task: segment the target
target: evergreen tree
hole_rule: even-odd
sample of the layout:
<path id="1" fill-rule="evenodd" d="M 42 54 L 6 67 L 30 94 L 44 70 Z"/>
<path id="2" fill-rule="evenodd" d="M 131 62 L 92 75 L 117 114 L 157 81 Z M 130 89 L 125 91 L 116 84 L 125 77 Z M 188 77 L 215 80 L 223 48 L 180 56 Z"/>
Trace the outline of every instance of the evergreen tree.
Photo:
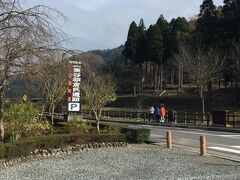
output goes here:
<path id="1" fill-rule="evenodd" d="M 195 33 L 195 37 L 197 37 L 197 39 L 200 39 L 205 43 L 211 46 L 212 45 L 217 43 L 218 39 L 219 32 L 218 31 L 218 19 L 216 11 L 216 7 L 213 2 L 212 0 L 204 0 L 201 6 L 200 5 L 200 10 L 199 17 L 197 21 L 197 24 Z"/>
<path id="2" fill-rule="evenodd" d="M 137 58 L 137 62 L 134 63 L 138 64 L 142 64 L 145 61 L 146 57 L 146 37 L 147 39 L 146 34 L 146 28 L 144 24 L 144 20 L 142 19 L 141 18 L 139 25 L 137 29 L 138 29 L 137 34 L 137 53 L 136 51 L 137 55 L 136 54 Z"/>
<path id="3" fill-rule="evenodd" d="M 159 18 L 157 21 L 156 25 L 160 30 L 162 35 L 163 41 L 163 57 L 160 59 L 163 61 L 159 63 L 164 64 L 169 56 L 170 52 L 169 45 L 169 24 L 166 19 L 165 21 L 163 14 L 162 16 L 161 14 Z"/>
<path id="4" fill-rule="evenodd" d="M 224 20 L 224 29 L 227 36 L 226 38 L 229 39 L 233 40 L 240 41 L 240 1 L 238 0 L 224 0 L 223 12 Z"/>
<path id="5" fill-rule="evenodd" d="M 190 24 L 186 19 L 187 18 L 181 17 L 176 18 L 178 19 L 172 19 L 170 22 L 169 39 L 168 39 L 170 51 L 171 51 L 171 56 L 172 56 L 176 53 L 177 53 L 178 46 L 178 42 L 180 39 L 184 39 L 187 35 L 188 37 L 191 31 Z"/>
<path id="6" fill-rule="evenodd" d="M 147 31 L 147 38 L 146 42 L 147 48 L 147 58 L 154 63 L 155 63 L 159 64 L 162 60 L 164 48 L 163 43 L 163 38 L 162 33 L 159 27 L 155 25 L 150 25 L 149 29 Z"/>
<path id="7" fill-rule="evenodd" d="M 216 6 L 214 4 L 212 0 L 204 0 L 201 6 L 200 7 L 200 12 L 199 16 L 206 17 L 210 16 L 214 16 L 214 11 L 216 10 Z"/>
<path id="8" fill-rule="evenodd" d="M 130 25 L 130 27 L 128 33 L 127 41 L 125 43 L 125 47 L 122 53 L 123 55 L 131 60 L 131 61 L 133 65 L 137 58 L 137 33 L 138 29 L 137 24 L 133 21 Z"/>

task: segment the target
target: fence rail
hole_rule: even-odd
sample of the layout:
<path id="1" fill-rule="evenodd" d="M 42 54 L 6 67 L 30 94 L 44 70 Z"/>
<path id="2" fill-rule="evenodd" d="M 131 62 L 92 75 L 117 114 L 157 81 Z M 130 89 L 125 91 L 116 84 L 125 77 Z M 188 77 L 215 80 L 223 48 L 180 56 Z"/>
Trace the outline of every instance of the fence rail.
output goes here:
<path id="1" fill-rule="evenodd" d="M 167 111 L 165 119 L 166 119 L 166 123 L 183 124 L 188 125 L 192 125 L 209 126 L 213 125 L 213 118 L 212 113 L 207 113 L 203 114 L 198 112 L 185 112 Z M 102 113 L 102 118 L 120 119 L 122 120 L 141 121 L 145 122 L 154 121 L 149 115 L 148 112 L 130 111 L 119 111 L 107 110 L 103 110 Z M 232 112 L 226 112 L 225 126 L 227 127 L 240 128 L 240 113 Z M 84 109 L 86 110 L 81 110 L 80 114 L 85 117 L 94 117 L 94 113 L 92 110 Z M 67 114 L 59 113 L 56 113 L 52 114 L 56 117 L 59 117 L 66 118 Z M 52 115 L 47 112 L 42 112 L 44 113 L 39 114 L 39 116 L 44 117 L 48 117 Z"/>
<path id="2" fill-rule="evenodd" d="M 207 113 L 203 114 L 198 112 L 182 112 L 168 111 L 166 114 L 166 122 L 171 123 L 179 124 L 194 125 L 210 126 L 213 125 L 212 113 Z M 127 111 L 119 111 L 107 110 L 103 110 L 102 113 L 102 117 L 106 118 L 123 119 L 133 120 L 140 121 L 145 121 L 143 122 L 149 121 L 150 118 L 148 112 Z M 231 113 L 226 113 L 226 126 L 229 127 L 240 127 L 240 113 L 237 113 L 233 112 Z M 84 116 L 94 116 L 94 113 L 90 110 L 82 110 L 81 113 Z"/>

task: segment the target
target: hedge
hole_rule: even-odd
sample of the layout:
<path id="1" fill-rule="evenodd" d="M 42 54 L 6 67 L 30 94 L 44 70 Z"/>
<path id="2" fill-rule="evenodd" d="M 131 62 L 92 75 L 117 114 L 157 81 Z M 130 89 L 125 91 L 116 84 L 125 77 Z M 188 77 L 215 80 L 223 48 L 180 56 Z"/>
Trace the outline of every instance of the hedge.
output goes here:
<path id="1" fill-rule="evenodd" d="M 122 133 L 126 135 L 126 139 L 128 142 L 135 143 L 143 143 L 149 141 L 150 133 L 150 129 L 141 128 L 123 127 L 122 127 L 120 131 Z"/>
<path id="2" fill-rule="evenodd" d="M 30 155 L 28 154 L 36 149 L 45 149 L 47 150 L 57 148 L 61 148 L 69 144 L 81 144 L 94 142 L 98 143 L 103 142 L 123 142 L 138 143 L 142 143 L 148 141 L 150 136 L 150 130 L 143 128 L 134 128 L 125 126 L 121 126 L 105 124 L 101 124 L 101 128 L 118 127 L 121 134 L 57 134 L 45 136 L 28 138 L 17 141 L 1 144 L 0 145 L 0 159 L 5 158 L 12 158 L 16 157 Z"/>
<path id="3" fill-rule="evenodd" d="M 61 134 L 63 135 L 56 134 L 58 135 L 54 135 L 44 136 L 40 137 L 28 138 L 13 142 L 6 143 L 0 145 L 0 159 L 5 158 L 14 158 L 16 157 L 29 155 L 30 153 L 36 149 L 45 149 L 47 150 L 55 148 L 61 148 L 69 144 L 80 144 L 94 142 L 98 143 L 103 142 L 125 142 L 126 140 L 125 135 L 123 134 L 106 135 L 104 134 L 87 134 L 83 135 L 65 134 Z"/>
<path id="4" fill-rule="evenodd" d="M 134 143 L 143 143 L 149 141 L 150 133 L 151 129 L 141 128 L 135 127 L 137 128 L 125 126 L 122 125 L 110 124 L 101 123 L 100 125 L 100 129 L 109 128 L 112 126 L 118 127 L 120 132 L 126 135 L 126 138 L 127 142 Z M 96 124 L 95 122 L 91 122 L 91 123 L 94 127 Z"/>

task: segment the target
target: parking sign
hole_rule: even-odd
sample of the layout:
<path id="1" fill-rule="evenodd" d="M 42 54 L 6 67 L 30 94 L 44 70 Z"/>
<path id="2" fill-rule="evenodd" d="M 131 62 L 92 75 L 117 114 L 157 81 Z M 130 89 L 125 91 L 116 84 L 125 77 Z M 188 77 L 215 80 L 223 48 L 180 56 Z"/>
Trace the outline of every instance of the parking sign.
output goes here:
<path id="1" fill-rule="evenodd" d="M 80 103 L 68 103 L 68 111 L 72 112 L 76 112 L 80 111 Z"/>

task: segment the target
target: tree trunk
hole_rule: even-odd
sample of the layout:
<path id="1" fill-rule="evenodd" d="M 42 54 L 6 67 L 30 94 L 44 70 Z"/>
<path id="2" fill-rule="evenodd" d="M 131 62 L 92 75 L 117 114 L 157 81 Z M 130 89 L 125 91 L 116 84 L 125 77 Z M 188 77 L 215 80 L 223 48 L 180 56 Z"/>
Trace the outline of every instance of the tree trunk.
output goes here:
<path id="1" fill-rule="evenodd" d="M 205 121 L 205 103 L 204 96 L 203 87 L 202 86 L 198 87 L 199 89 L 199 94 L 201 99 L 202 109 L 202 117 Z"/>
<path id="2" fill-rule="evenodd" d="M 178 71 L 178 91 L 182 90 L 181 89 L 181 67 L 179 62 Z"/>
<path id="3" fill-rule="evenodd" d="M 139 64 L 138 67 L 138 94 L 142 93 L 141 92 L 141 83 L 142 85 L 141 80 L 141 73 L 142 75 L 141 68 L 141 64 Z"/>
<path id="4" fill-rule="evenodd" d="M 163 65 L 161 63 L 160 70 L 160 89 L 162 92 L 163 88 Z"/>
<path id="5" fill-rule="evenodd" d="M 134 98 L 136 95 L 136 88 L 135 81 L 134 79 L 133 92 Z"/>
<path id="6" fill-rule="evenodd" d="M 3 96 L 4 92 L 3 85 L 0 89 L 0 129 L 1 141 L 3 141 L 5 133 L 4 128 L 3 112 Z"/>
<path id="7" fill-rule="evenodd" d="M 154 90 L 156 93 L 157 89 L 157 66 L 155 63 L 154 70 Z"/>
<path id="8" fill-rule="evenodd" d="M 53 132 L 54 118 L 54 112 L 55 106 L 53 105 L 50 106 L 51 122 L 51 135 Z"/>
<path id="9" fill-rule="evenodd" d="M 10 64 L 6 63 L 3 68 L 1 76 L 0 94 L 0 129 L 1 141 L 5 140 L 4 139 L 5 134 L 4 125 L 3 112 L 3 108 L 4 92 L 5 88 L 7 84 L 7 80 L 9 76 L 9 74 Z"/>
<path id="10" fill-rule="evenodd" d="M 172 67 L 171 76 L 171 86 L 174 86 L 174 69 Z"/>
<path id="11" fill-rule="evenodd" d="M 53 127 L 54 124 L 54 112 L 55 106 L 53 104 L 51 114 L 51 121 Z"/>
<path id="12" fill-rule="evenodd" d="M 42 108 L 40 119 L 41 120 L 42 120 L 43 114 L 45 110 L 45 105 L 43 105 Z"/>
<path id="13" fill-rule="evenodd" d="M 144 85 L 143 89 L 146 88 L 147 84 L 147 80 L 148 70 L 148 64 L 149 63 L 145 62 L 145 72 L 144 76 L 145 82 L 144 80 Z"/>
<path id="14" fill-rule="evenodd" d="M 158 64 L 157 69 L 157 90 L 159 90 L 159 86 L 160 78 L 160 68 Z"/>
<path id="15" fill-rule="evenodd" d="M 220 76 L 218 80 L 219 82 L 218 87 L 219 85 L 218 89 L 222 88 L 221 87 L 221 79 Z"/>
<path id="16" fill-rule="evenodd" d="M 133 69 L 133 95 L 136 96 L 136 79 L 135 76 L 136 78 L 135 71 L 135 66 Z"/>
<path id="17" fill-rule="evenodd" d="M 94 112 L 96 121 L 97 129 L 98 133 L 100 130 L 100 125 L 99 127 L 100 122 L 99 115 L 101 113 L 98 114 L 97 110 L 93 110 Z"/>
<path id="18" fill-rule="evenodd" d="M 140 64 L 140 69 L 141 73 L 140 76 L 141 80 L 140 78 L 141 82 L 140 80 L 141 88 L 142 89 L 140 89 L 142 94 L 143 90 L 144 83 L 143 80 L 144 75 L 143 66 L 144 65 Z"/>
<path id="19" fill-rule="evenodd" d="M 100 111 L 96 110 L 93 109 L 93 110 L 95 117 L 97 126 L 97 130 L 99 133 L 100 129 L 100 125 L 99 127 L 100 122 L 100 118 L 102 113 L 102 109 L 98 110 Z"/>
<path id="20" fill-rule="evenodd" d="M 184 83 L 184 79 L 183 66 L 181 66 L 181 90 L 183 87 Z"/>
<path id="21" fill-rule="evenodd" d="M 208 82 L 207 88 L 208 86 L 208 101 L 209 109 L 210 113 L 212 110 L 212 106 L 213 102 L 211 101 L 213 101 L 212 86 L 212 82 L 210 79 Z"/>
<path id="22" fill-rule="evenodd" d="M 167 87 L 168 78 L 167 73 L 167 69 L 166 67 L 164 73 L 165 71 L 165 90 Z"/>
<path id="23" fill-rule="evenodd" d="M 151 63 L 150 66 L 150 85 L 151 89 L 154 89 L 154 86 L 152 86 L 154 83 L 154 64 Z"/>

